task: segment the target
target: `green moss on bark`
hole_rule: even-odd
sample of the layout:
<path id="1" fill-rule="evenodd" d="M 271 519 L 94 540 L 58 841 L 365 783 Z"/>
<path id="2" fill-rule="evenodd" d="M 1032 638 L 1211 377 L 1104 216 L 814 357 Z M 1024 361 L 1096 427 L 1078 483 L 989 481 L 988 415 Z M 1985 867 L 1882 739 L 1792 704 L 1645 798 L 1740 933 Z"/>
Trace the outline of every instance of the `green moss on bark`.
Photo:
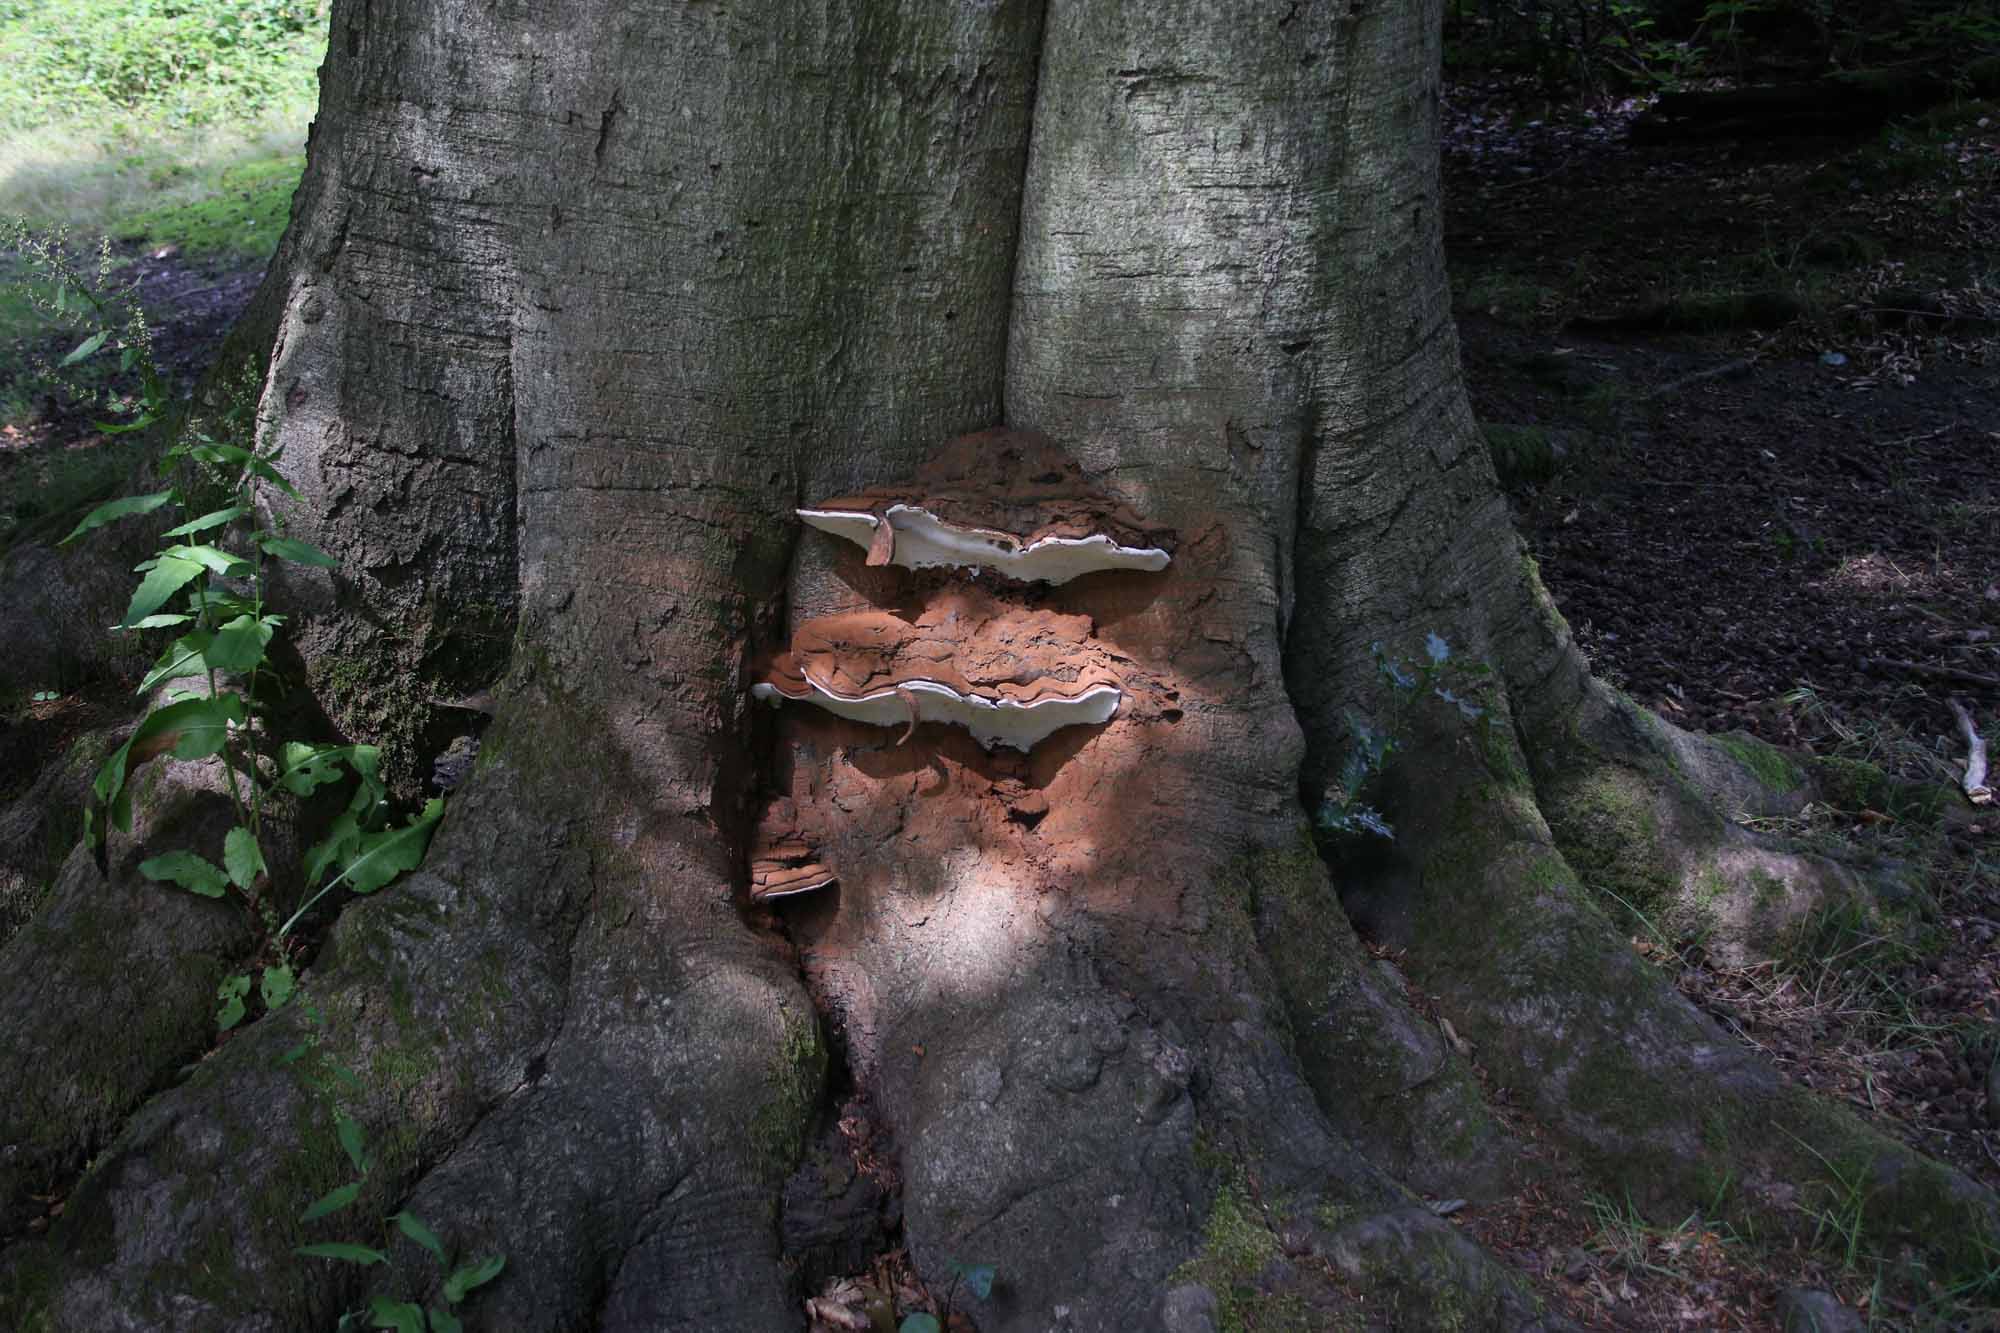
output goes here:
<path id="1" fill-rule="evenodd" d="M 1796 791 L 1805 784 L 1805 776 L 1800 767 L 1774 747 L 1745 733 L 1712 736 L 1714 743 L 1728 753 L 1763 784 L 1774 791 L 1784 793 Z"/>

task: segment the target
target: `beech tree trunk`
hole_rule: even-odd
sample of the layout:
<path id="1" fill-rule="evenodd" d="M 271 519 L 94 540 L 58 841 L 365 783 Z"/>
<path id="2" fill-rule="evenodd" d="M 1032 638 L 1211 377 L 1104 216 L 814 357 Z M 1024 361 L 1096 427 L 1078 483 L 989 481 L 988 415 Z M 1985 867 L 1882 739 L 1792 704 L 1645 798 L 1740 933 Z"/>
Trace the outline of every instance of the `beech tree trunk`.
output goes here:
<path id="1" fill-rule="evenodd" d="M 288 518 L 341 567 L 286 591 L 310 693 L 341 733 L 380 742 L 406 795 L 472 715 L 438 703 L 492 688 L 497 711 L 420 872 L 340 913 L 305 982 L 330 1048 L 363 1076 L 346 1104 L 375 1147 L 362 1212 L 423 1216 L 461 1253 L 505 1252 L 507 1270 L 465 1305 L 468 1327 L 516 1329 L 794 1329 L 827 1261 L 801 1252 L 786 1217 L 827 1173 L 839 1113 L 901 1183 L 900 1240 L 939 1291 L 956 1261 L 996 1267 L 990 1298 L 960 1300 L 984 1330 L 1539 1325 L 1533 1294 L 1418 1197 L 1496 1198 L 1535 1165 L 1493 1091 L 1614 1194 L 1665 1210 L 1720 1206 L 1783 1230 L 1830 1162 L 1867 1172 L 1870 1229 L 1939 1257 L 1994 1227 L 1994 1199 L 1790 1086 L 1715 1028 L 1634 955 L 1597 889 L 1720 918 L 1754 952 L 1813 903 L 1869 887 L 1836 865 L 1756 840 L 1723 813 L 1799 801 L 1733 752 L 1672 729 L 1593 682 L 1515 536 L 1463 396 L 1441 256 L 1436 158 L 1439 5 L 1191 0 L 792 0 L 770 5 L 335 0 L 322 106 L 291 228 L 237 345 L 267 365 L 260 422 L 306 499 Z M 436 1270 L 412 1243 L 367 1270 L 293 1255 L 340 1228 L 298 1215 L 344 1175 L 327 1105 L 278 1060 L 304 1031 L 297 1006 L 264 1018 L 203 1060 L 207 974 L 120 997 L 155 1016 L 62 1014 L 23 993 L 0 1034 L 0 1075 L 46 1093 L 0 1115 L 0 1183 L 15 1202 L 89 1165 L 52 1229 L 6 1249 L 4 1297 L 26 1328 L 320 1328 L 373 1295 L 435 1292 Z M 932 723 L 912 733 L 751 703 L 751 685 L 807 619 L 869 609 L 911 620 L 940 608 L 1079 624 L 1126 676 L 1134 706 L 1017 754 Z M 1045 437 L 1106 494 L 1174 536 L 1166 571 L 1092 574 L 1052 589 L 879 566 L 793 517 L 802 504 L 916 480 L 952 438 L 996 425 Z M 1382 724 L 1398 709 L 1378 659 L 1421 660 L 1430 635 L 1491 668 L 1475 722 L 1434 698 L 1411 702 L 1378 796 L 1395 841 L 1314 839 L 1308 816 L 1339 789 L 1354 713 Z M 151 930 L 183 930 L 218 958 L 246 944 L 184 903 L 167 923 L 139 906 L 82 939 L 38 921 L 7 942 L 7 976 L 68 984 Z M 806 836 L 839 883 L 772 908 L 747 901 L 748 862 L 776 834 Z M 96 863 L 76 853 L 53 904 L 108 892 Z M 162 815 L 108 858 L 117 886 L 161 827 Z"/>

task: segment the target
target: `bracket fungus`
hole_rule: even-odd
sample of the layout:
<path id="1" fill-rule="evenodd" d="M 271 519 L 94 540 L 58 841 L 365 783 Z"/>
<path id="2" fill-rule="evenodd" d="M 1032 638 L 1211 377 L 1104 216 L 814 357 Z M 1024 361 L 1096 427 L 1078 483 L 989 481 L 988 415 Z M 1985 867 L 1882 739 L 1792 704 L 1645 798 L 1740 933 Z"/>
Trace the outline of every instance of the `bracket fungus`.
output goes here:
<path id="1" fill-rule="evenodd" d="M 910 623 L 884 612 L 859 612 L 808 620 L 794 635 L 790 652 L 778 657 L 752 694 L 775 705 L 785 700 L 808 702 L 839 716 L 867 724 L 906 727 L 904 740 L 918 722 L 933 721 L 963 725 L 986 750 L 1004 746 L 1026 752 L 1064 726 L 1104 723 L 1116 714 L 1125 696 L 1110 654 L 1088 641 L 1088 617 L 1015 609 L 981 609 L 952 598 Z"/>
<path id="2" fill-rule="evenodd" d="M 816 860 L 810 847 L 802 842 L 788 842 L 764 848 L 752 860 L 750 868 L 750 897 L 756 901 L 766 901 L 825 888 L 836 882 L 837 876 Z"/>
<path id="3" fill-rule="evenodd" d="M 1057 584 L 1100 570 L 1162 571 L 1171 560 L 1164 531 L 1150 527 L 1125 505 L 1086 489 L 1081 469 L 1040 434 L 997 428 L 954 439 L 909 487 L 875 489 L 796 510 L 803 522 L 866 548 L 868 565 L 989 569 L 1018 581 Z"/>

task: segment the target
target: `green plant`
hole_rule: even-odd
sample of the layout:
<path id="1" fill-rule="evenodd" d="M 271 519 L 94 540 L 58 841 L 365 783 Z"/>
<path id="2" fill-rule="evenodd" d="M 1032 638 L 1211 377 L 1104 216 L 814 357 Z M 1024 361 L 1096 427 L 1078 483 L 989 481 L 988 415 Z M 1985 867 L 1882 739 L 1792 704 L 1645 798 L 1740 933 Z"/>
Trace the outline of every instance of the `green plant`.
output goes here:
<path id="1" fill-rule="evenodd" d="M 107 823 L 130 830 L 133 771 L 161 753 L 183 760 L 218 759 L 236 821 L 223 840 L 220 865 L 191 850 L 170 851 L 140 862 L 142 875 L 208 898 L 231 898 L 242 906 L 260 937 L 257 991 L 267 1011 L 281 1008 L 293 993 L 292 935 L 308 910 L 336 888 L 371 894 L 420 861 L 445 806 L 435 798 L 406 823 L 392 823 L 375 747 L 273 739 L 260 716 L 260 690 L 272 672 L 268 649 L 285 619 L 266 606 L 267 566 L 273 561 L 332 568 L 334 557 L 259 520 L 262 487 L 300 498 L 274 466 L 277 454 L 192 431 L 162 455 L 178 471 L 178 483 L 161 492 L 115 499 L 90 510 L 64 540 L 64 545 L 118 520 L 174 509 L 184 518 L 161 535 L 166 544 L 136 568 L 143 576 L 115 630 L 179 632 L 137 686 L 141 695 L 195 679 L 201 690 L 172 689 L 97 770 L 84 816 L 84 839 L 95 847 Z M 352 773 L 356 791 L 325 837 L 305 853 L 296 900 L 281 904 L 266 857 L 266 816 L 280 792 L 302 799 Z M 115 346 L 123 363 L 139 368 L 142 393 L 107 430 L 137 430 L 158 421 L 167 409 L 166 390 L 151 357 L 141 316 L 122 328 L 102 326 L 89 334 L 63 362 L 74 366 Z M 248 972 L 227 976 L 218 989 L 218 1025 L 226 1030 L 245 1019 L 253 979 Z M 99 313 L 110 308 L 84 285 L 70 282 Z"/>
<path id="2" fill-rule="evenodd" d="M 0 61 L 10 72 L 0 95 L 0 127 L 30 127 L 81 113 L 98 122 L 143 116 L 183 125 L 253 115 L 292 92 L 301 77 L 298 55 L 325 39 L 325 8 L 316 0 L 65 0 L 61 3 L 10 0 L 0 4 Z"/>
<path id="3" fill-rule="evenodd" d="M 1367 835 L 1394 840 L 1394 830 L 1376 808 L 1362 800 L 1366 789 L 1398 750 L 1407 725 L 1409 708 L 1419 699 L 1432 697 L 1455 708 L 1466 723 L 1483 721 L 1487 710 L 1466 698 L 1476 682 L 1491 674 L 1488 665 L 1454 663 L 1448 642 L 1433 631 L 1425 637 L 1425 661 L 1414 665 L 1388 655 L 1380 642 L 1370 645 L 1378 671 L 1390 689 L 1391 713 L 1389 725 L 1378 728 L 1352 709 L 1344 715 L 1351 743 L 1334 786 L 1315 814 L 1315 823 L 1321 832 L 1336 835 Z"/>
<path id="4" fill-rule="evenodd" d="M 442 1304 L 425 1305 L 376 1296 L 366 1308 L 343 1312 L 337 1329 L 370 1328 L 399 1330 L 406 1333 L 461 1333 L 462 1323 L 456 1311 L 471 1292 L 496 1278 L 505 1268 L 505 1256 L 498 1253 L 455 1261 L 434 1229 L 415 1214 L 403 1209 L 382 1219 L 384 1244 L 400 1233 L 431 1256 L 444 1276 L 441 1285 Z M 353 1172 L 353 1178 L 313 1200 L 299 1216 L 302 1225 L 341 1213 L 358 1202 L 374 1164 L 361 1123 L 338 1106 L 338 1091 L 360 1086 L 356 1074 L 327 1057 L 320 1039 L 321 1013 L 310 1004 L 302 1006 L 309 1028 L 307 1038 L 280 1057 L 280 1065 L 297 1065 L 305 1086 L 332 1103 L 336 1139 Z M 382 1248 L 353 1241 L 322 1241 L 295 1247 L 296 1255 L 367 1267 L 387 1263 L 388 1257 Z"/>
<path id="5" fill-rule="evenodd" d="M 905 1315 L 898 1327 L 898 1333 L 939 1333 L 950 1320 L 955 1300 L 961 1288 L 977 1300 L 985 1300 L 990 1296 L 996 1273 L 993 1265 L 967 1265 L 953 1259 L 948 1266 L 954 1280 L 941 1302 L 941 1313 L 915 1312 Z"/>

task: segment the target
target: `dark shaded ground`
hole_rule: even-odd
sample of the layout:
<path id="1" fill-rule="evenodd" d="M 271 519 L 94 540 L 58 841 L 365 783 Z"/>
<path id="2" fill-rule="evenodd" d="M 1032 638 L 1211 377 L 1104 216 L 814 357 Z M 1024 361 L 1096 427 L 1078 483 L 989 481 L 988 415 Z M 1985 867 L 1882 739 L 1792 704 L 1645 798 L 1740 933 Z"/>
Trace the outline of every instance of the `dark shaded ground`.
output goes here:
<path id="1" fill-rule="evenodd" d="M 1530 547 L 1598 671 L 1671 719 L 1695 728 L 1745 731 L 1820 755 L 1870 761 L 1906 780 L 1953 781 L 1964 755 L 1944 698 L 1962 697 L 1991 738 L 2000 728 L 2000 110 L 1960 108 L 1876 138 L 1634 149 L 1622 137 L 1631 108 L 1553 115 L 1498 90 L 1454 89 L 1446 113 L 1447 232 L 1468 381 L 1482 422 L 1511 429 L 1507 473 Z M 1750 969 L 1718 968 L 1695 940 L 1659 939 L 1635 921 L 1633 942 L 1726 1026 L 1800 1079 L 2000 1188 L 2000 1110 L 1985 1091 L 2000 1041 L 2000 814 L 1950 799 L 1939 813 L 1865 782 L 1780 830 L 1808 841 L 1846 839 L 1924 872 L 1930 893 L 1894 922 L 1820 922 L 1792 956 Z M 1698 1217 L 1670 1226 L 1588 1193 L 1568 1164 L 1551 1158 L 1544 1178 L 1512 1201 L 1451 1215 L 1532 1275 L 1550 1301 L 1595 1328 L 1773 1328 L 1780 1289 L 1803 1281 L 1868 1308 L 1877 1269 L 1897 1259 L 1833 1229 L 1815 1249 L 1780 1253 Z M 161 359 L 185 385 L 205 362 L 259 277 L 135 253 L 126 271 L 152 313 Z M 62 459 L 106 448 L 93 408 L 59 399 L 0 437 L 0 490 L 11 504 L 79 470 Z M 84 691 L 53 699 L 0 701 L 0 761 L 18 773 L 97 713 Z M 1869 1309 L 1884 1327 L 1996 1327 L 1970 1308 L 2000 1304 L 2000 1255 L 1991 1292 L 1936 1292 L 1933 1306 Z M 67 347 L 68 335 L 0 351 L 0 379 L 13 380 Z M 52 503 L 15 526 L 61 523 Z"/>
<path id="2" fill-rule="evenodd" d="M 1952 108 L 1870 138 L 1632 148 L 1621 132 L 1634 107 L 1559 114 L 1513 102 L 1507 90 L 1453 89 L 1445 147 L 1447 241 L 1469 384 L 1543 574 L 1600 673 L 1676 722 L 1709 731 L 1743 730 L 1813 755 L 1869 761 L 1901 779 L 1955 782 L 1966 755 L 1946 698 L 1965 702 L 1990 741 L 2000 732 L 2000 109 Z M 1921 872 L 1929 892 L 1885 921 L 1817 920 L 1787 957 L 1747 970 L 1716 966 L 1695 940 L 1667 940 L 1633 919 L 1634 947 L 1670 970 L 1685 993 L 1799 1080 L 1870 1115 L 1893 1133 L 2000 1187 L 2000 1092 L 1987 1092 L 2000 1052 L 2000 812 L 1950 797 L 1932 811 L 1879 784 L 1834 794 L 1779 832 L 1817 843 L 1842 839 Z M 1822 1236 L 1815 1251 L 1778 1253 L 1698 1217 L 1664 1227 L 1615 1200 L 1587 1198 L 1552 1160 L 1549 1181 L 1466 1224 L 1543 1280 L 1543 1290 L 1585 1322 L 1602 1327 L 1776 1327 L 1779 1290 L 1798 1283 L 1833 1289 L 1883 1327 L 2000 1327 L 2000 1255 L 1991 1291 L 1934 1292 L 1929 1307 L 1875 1305 L 1874 1274 L 1897 1260 L 1839 1229 L 1833 1200 L 1800 1200 Z"/>
<path id="3" fill-rule="evenodd" d="M 53 327 L 0 339 L 0 552 L 17 539 L 57 539 L 65 517 L 121 492 L 135 453 L 131 439 L 104 432 L 100 424 L 119 420 L 119 405 L 139 389 L 137 372 L 119 372 L 117 358 L 107 351 L 57 376 L 58 365 L 90 329 Z M 180 394 L 190 389 L 261 279 L 261 267 L 241 267 L 218 261 L 185 261 L 172 249 L 149 250 L 124 245 L 116 251 L 118 266 L 103 294 L 117 310 L 130 300 L 146 310 L 155 363 Z M 27 290 L 29 273 L 19 255 L 0 250 L 0 281 Z M 94 272 L 95 256 L 76 257 L 86 277 Z M 46 297 L 48 283 L 35 284 Z"/>

